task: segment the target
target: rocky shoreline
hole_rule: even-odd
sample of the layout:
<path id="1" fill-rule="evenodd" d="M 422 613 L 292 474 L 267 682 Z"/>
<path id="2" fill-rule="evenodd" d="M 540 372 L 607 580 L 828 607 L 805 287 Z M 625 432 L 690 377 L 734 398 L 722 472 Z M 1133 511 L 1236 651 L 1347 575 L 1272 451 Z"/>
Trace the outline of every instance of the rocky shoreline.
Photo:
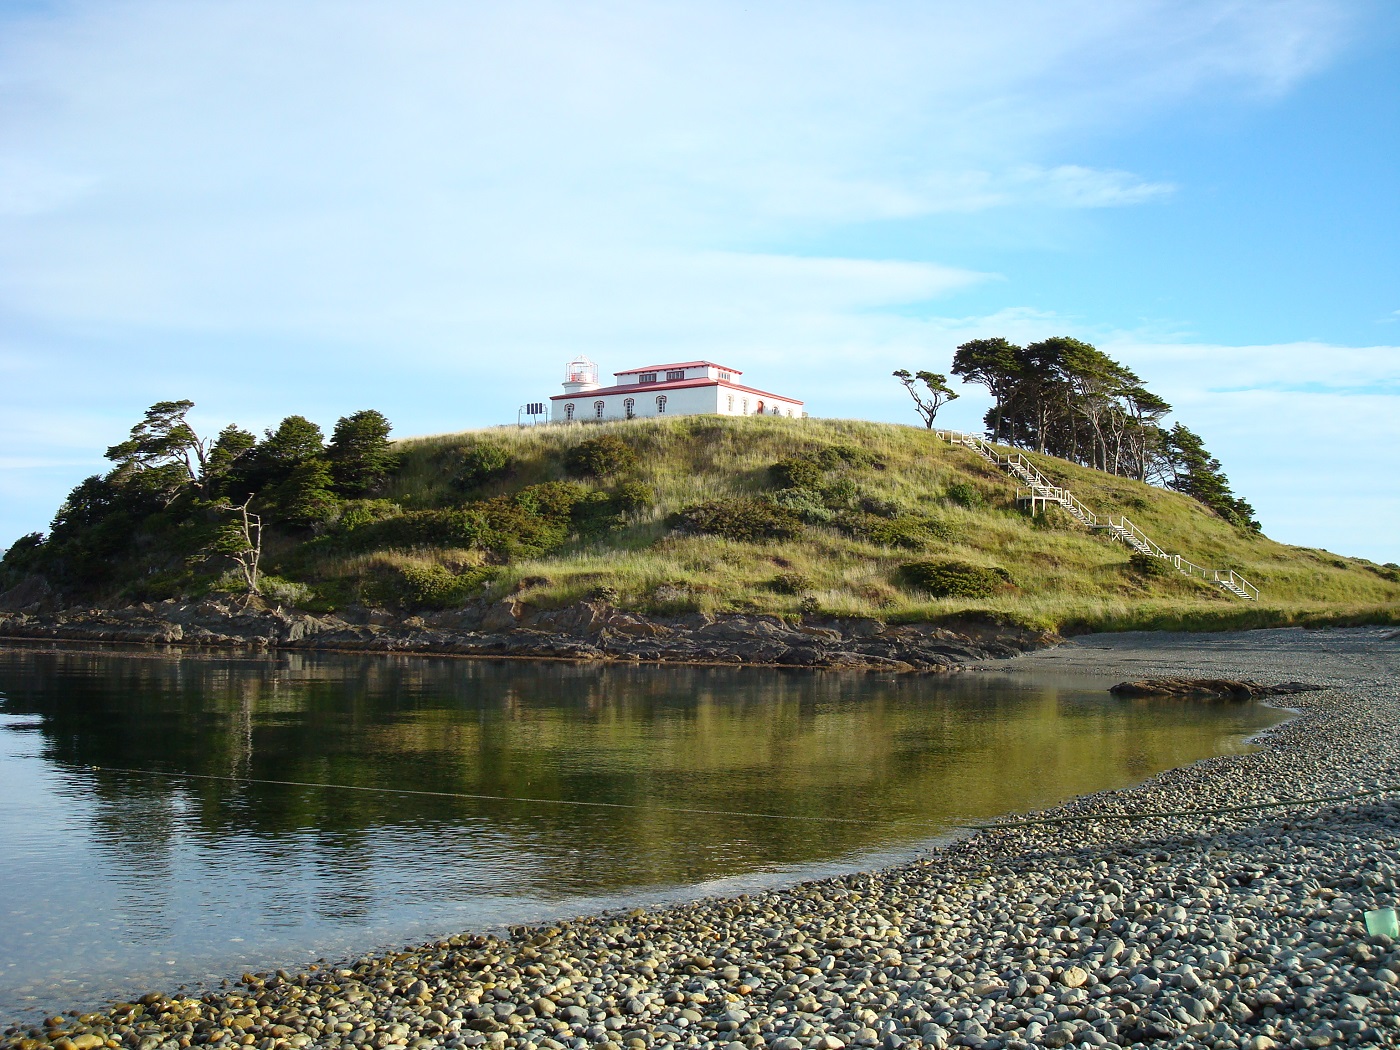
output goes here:
<path id="1" fill-rule="evenodd" d="M 1076 799 L 1049 815 L 1076 821 L 986 829 L 907 865 L 753 894 L 469 936 L 295 973 L 249 974 L 236 988 L 187 997 L 151 994 L 103 1013 L 55 1019 L 45 1030 L 9 1031 L 0 1040 L 4 1050 L 181 1049 L 190 1046 L 281 1048 L 570 1048 L 722 1047 L 728 1050 L 808 1050 L 1104 1046 L 1302 1047 L 1400 1045 L 1400 944 L 1364 931 L 1363 910 L 1396 904 L 1400 888 L 1400 794 L 1384 791 L 1400 784 L 1400 648 L 1380 630 L 1263 631 L 1201 637 L 1137 635 L 1098 637 L 1012 661 L 1015 673 L 1097 673 L 1107 684 L 1126 675 L 1304 679 L 1327 688 L 1289 698 L 1301 716 L 1264 733 L 1260 751 L 1203 761 L 1130 788 Z M 1316 796 L 1351 799 L 1274 807 L 1282 800 Z M 1182 815 L 1117 820 L 1129 814 L 1165 811 Z"/>
<path id="2" fill-rule="evenodd" d="M 794 623 L 769 615 L 712 615 L 696 613 L 675 617 L 650 617 L 614 608 L 605 601 L 580 602 L 562 609 L 536 609 L 516 598 L 418 616 L 405 616 L 383 609 L 356 607 L 321 616 L 295 610 L 241 605 L 231 601 L 166 602 L 117 608 L 48 609 L 37 603 L 6 612 L 0 603 L 0 638 L 138 643 L 192 647 L 414 653 L 486 657 L 517 657 L 644 662 L 758 665 L 896 671 L 948 671 L 978 660 L 1013 656 L 1055 643 L 1056 635 L 987 622 L 891 625 L 875 619 L 823 618 Z"/>

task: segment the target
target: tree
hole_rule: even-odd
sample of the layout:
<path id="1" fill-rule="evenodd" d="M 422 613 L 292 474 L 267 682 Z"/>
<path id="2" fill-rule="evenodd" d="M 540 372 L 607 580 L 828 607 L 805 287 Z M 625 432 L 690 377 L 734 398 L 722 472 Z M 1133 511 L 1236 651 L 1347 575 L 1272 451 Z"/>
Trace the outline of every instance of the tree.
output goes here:
<path id="1" fill-rule="evenodd" d="M 323 456 L 325 451 L 323 434 L 319 426 L 299 414 L 283 418 L 276 431 L 269 430 L 265 432 L 265 440 L 258 449 L 259 458 L 283 474 L 290 473 L 291 469 L 309 459 Z"/>
<path id="2" fill-rule="evenodd" d="M 260 493 L 261 504 L 277 523 L 303 527 L 310 527 L 326 522 L 340 502 L 332 488 L 332 478 L 329 465 L 324 458 L 315 457 L 306 460 L 294 467 L 284 479 Z"/>
<path id="3" fill-rule="evenodd" d="M 195 404 L 188 400 L 157 402 L 146 411 L 143 421 L 132 427 L 128 440 L 108 448 L 106 458 L 118 464 L 118 468 L 131 472 L 177 464 L 183 466 L 186 481 L 196 480 L 204 470 L 207 444 L 199 437 L 184 417 Z"/>
<path id="4" fill-rule="evenodd" d="M 919 414 L 928 429 L 932 429 L 936 414 L 943 405 L 960 396 L 948 387 L 945 375 L 922 370 L 912 374 L 907 370 L 901 369 L 893 373 L 910 394 L 916 405 Z M 920 380 L 928 391 L 927 396 L 921 395 L 916 385 Z"/>
<path id="5" fill-rule="evenodd" d="M 260 585 L 260 561 L 262 553 L 262 521 L 259 515 L 249 510 L 253 498 L 249 497 L 240 505 L 225 503 L 219 505 L 218 509 L 232 513 L 234 517 L 220 528 L 210 548 L 214 552 L 224 555 L 235 561 L 243 575 L 249 596 L 257 595 Z"/>
<path id="6" fill-rule="evenodd" d="M 243 461 L 257 446 L 257 436 L 230 423 L 221 431 L 208 454 L 201 475 L 201 486 L 207 494 L 213 494 L 223 489 Z"/>
<path id="7" fill-rule="evenodd" d="M 950 372 L 968 383 L 984 386 L 994 399 L 994 406 L 989 414 L 992 420 L 989 428 L 993 440 L 1001 440 L 1004 406 L 1022 368 L 1022 348 L 1001 337 L 969 341 L 957 347 Z"/>
<path id="8" fill-rule="evenodd" d="M 1178 422 L 1167 435 L 1165 453 L 1170 474 L 1169 487 L 1193 497 L 1239 527 L 1255 532 L 1261 529 L 1250 504 L 1233 493 L 1219 461 L 1208 452 L 1201 437 Z"/>
<path id="9" fill-rule="evenodd" d="M 376 410 L 363 410 L 341 418 L 337 421 L 327 453 L 335 488 L 343 496 L 354 497 L 367 495 L 383 481 L 393 468 L 396 458 L 388 437 L 393 427 L 384 415 Z"/>

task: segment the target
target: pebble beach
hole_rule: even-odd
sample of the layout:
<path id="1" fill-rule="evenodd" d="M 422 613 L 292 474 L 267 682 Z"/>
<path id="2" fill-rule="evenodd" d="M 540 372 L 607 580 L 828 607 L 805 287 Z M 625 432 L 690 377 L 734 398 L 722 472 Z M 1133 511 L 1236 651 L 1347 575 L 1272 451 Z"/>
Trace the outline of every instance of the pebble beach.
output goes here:
<path id="1" fill-rule="evenodd" d="M 0 1033 L 0 1050 L 180 1050 L 192 1046 L 283 1048 L 634 1050 L 665 1046 L 760 1050 L 1191 1046 L 1244 1048 L 1400 1045 L 1400 942 L 1366 932 L 1364 912 L 1400 904 L 1400 636 L 1392 629 L 1093 636 L 997 664 L 1016 673 L 1093 673 L 1108 686 L 1127 678 L 1169 674 L 1311 682 L 1325 690 L 1277 699 L 1299 715 L 1263 734 L 1257 751 L 1207 760 L 1129 788 L 1079 798 L 1024 823 L 982 830 L 896 868 L 850 874 L 737 897 L 709 899 L 494 932 L 470 932 L 438 942 L 289 972 L 250 973 L 229 987 L 189 993 L 133 988 L 131 1000 L 100 1012 L 52 1017 L 45 1025 Z"/>

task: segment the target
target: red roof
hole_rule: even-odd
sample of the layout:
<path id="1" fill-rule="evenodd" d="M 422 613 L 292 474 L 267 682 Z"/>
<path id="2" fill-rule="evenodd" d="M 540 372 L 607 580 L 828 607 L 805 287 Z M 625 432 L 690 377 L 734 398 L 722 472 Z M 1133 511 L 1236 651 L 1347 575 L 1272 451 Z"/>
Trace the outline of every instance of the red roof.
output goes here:
<path id="1" fill-rule="evenodd" d="M 685 380 L 639 384 L 616 385 L 609 387 L 599 387 L 592 390 L 569 394 L 552 395 L 550 400 L 578 399 L 595 399 L 600 396 L 634 393 L 638 392 L 700 387 L 707 386 L 719 386 L 764 397 L 773 398 L 797 405 L 803 405 L 802 401 L 788 397 L 725 381 L 702 377 Z"/>
<path id="2" fill-rule="evenodd" d="M 740 370 L 717 364 L 713 362 L 702 360 L 686 362 L 663 364 L 625 370 L 613 373 L 615 376 L 619 375 L 645 372 L 682 369 L 703 366 L 716 368 L 736 375 L 743 374 Z"/>

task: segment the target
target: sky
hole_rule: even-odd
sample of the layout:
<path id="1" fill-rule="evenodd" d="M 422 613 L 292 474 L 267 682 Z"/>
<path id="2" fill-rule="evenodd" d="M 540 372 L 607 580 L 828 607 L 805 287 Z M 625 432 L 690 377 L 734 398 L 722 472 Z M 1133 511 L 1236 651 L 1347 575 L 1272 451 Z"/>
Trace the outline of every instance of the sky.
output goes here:
<path id="1" fill-rule="evenodd" d="M 567 2 L 152 0 L 0 0 L 0 547 L 47 524 L 63 497 L 157 400 L 189 398 L 204 433 L 234 422 L 257 432 L 296 412 L 324 426 L 363 407 L 383 410 L 401 437 L 515 422 L 518 406 L 559 392 L 566 361 L 582 352 L 611 371 L 700 357 L 740 368 L 753 385 L 803 399 L 814 416 L 918 422 L 893 369 L 947 371 L 956 344 L 977 337 L 1085 339 L 1134 369 L 1208 445 L 1272 538 L 1390 563 L 1400 555 L 1400 6 L 1362 0 L 983 0 L 979 2 Z M 988 399 L 970 387 L 938 416 L 941 425 L 976 431 Z"/>

